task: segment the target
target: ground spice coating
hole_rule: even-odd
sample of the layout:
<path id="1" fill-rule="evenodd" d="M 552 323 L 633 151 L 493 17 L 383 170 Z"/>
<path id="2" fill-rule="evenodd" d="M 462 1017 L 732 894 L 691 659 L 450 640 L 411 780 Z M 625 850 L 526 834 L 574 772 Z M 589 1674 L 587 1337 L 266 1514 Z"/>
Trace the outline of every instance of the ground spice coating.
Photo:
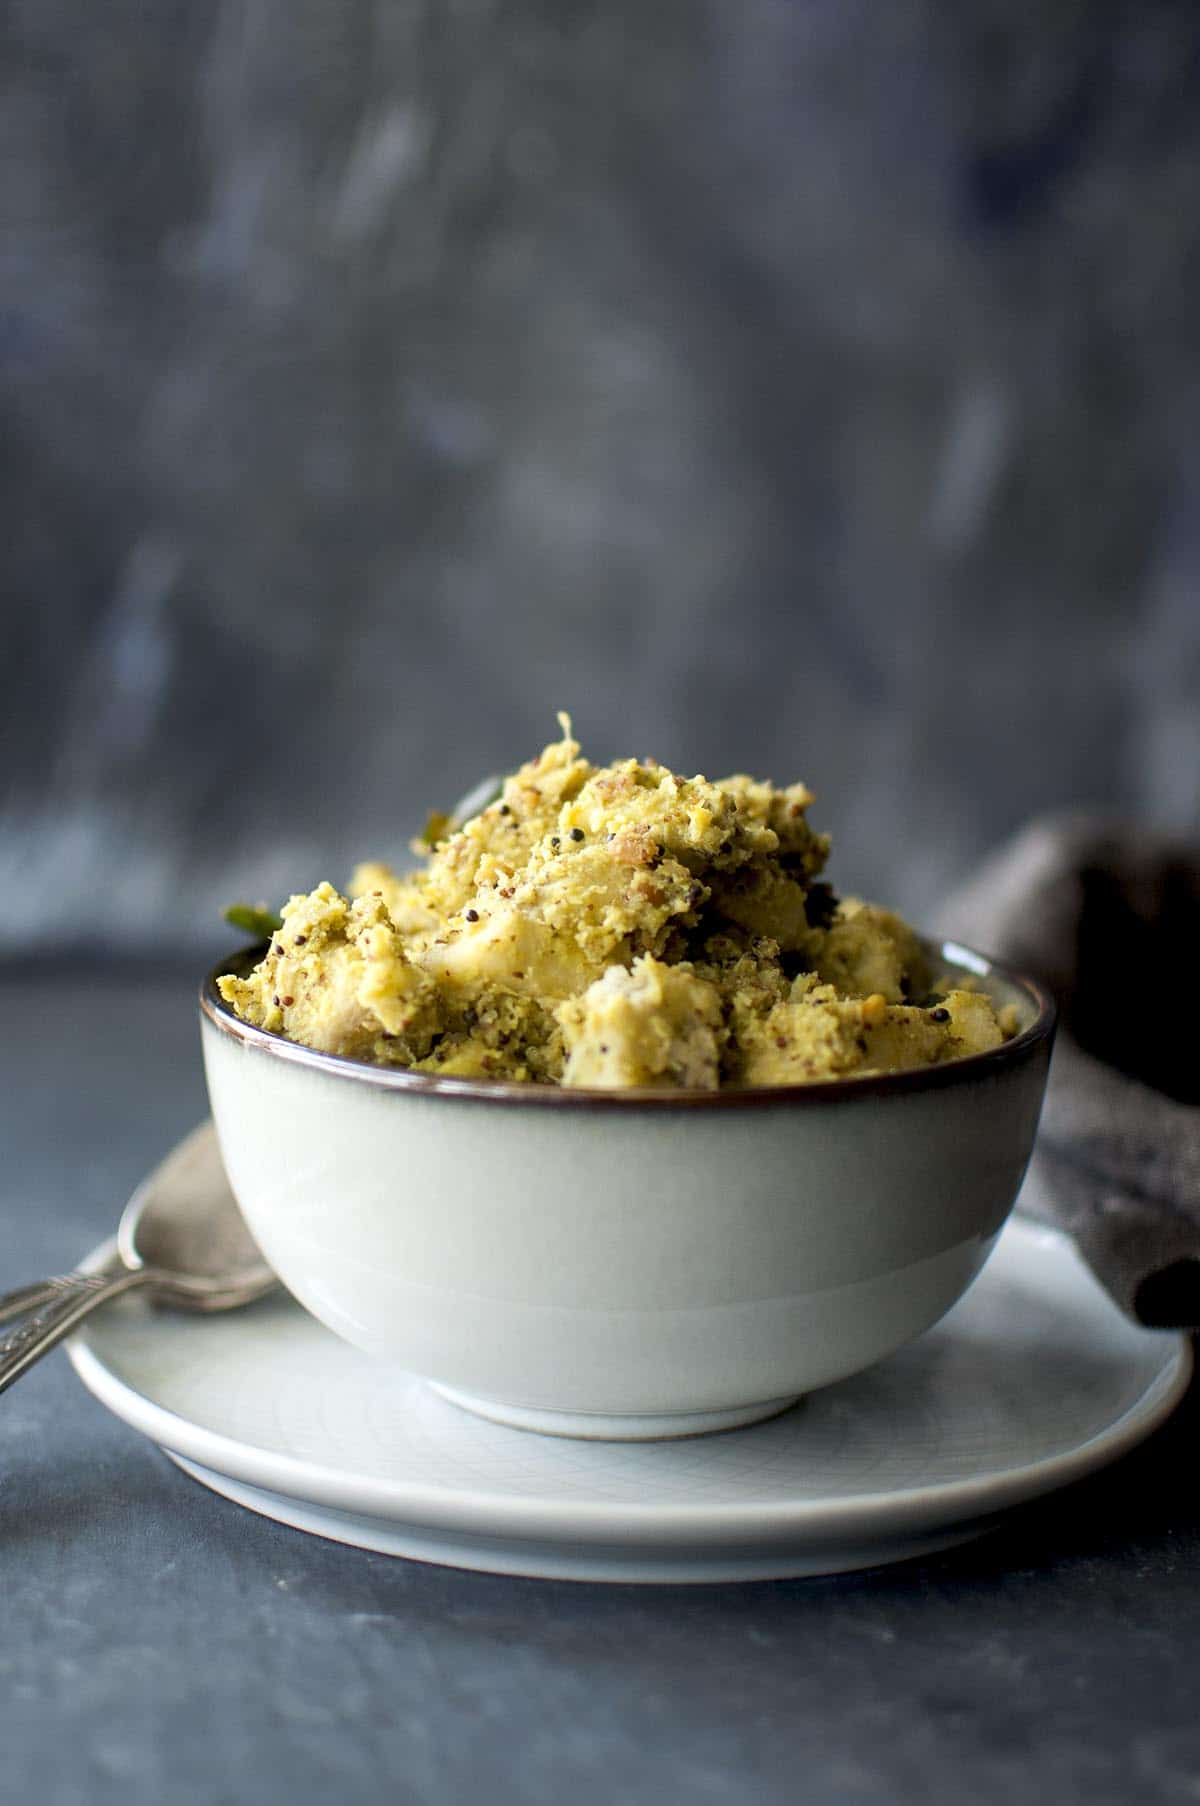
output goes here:
<path id="1" fill-rule="evenodd" d="M 382 862 L 360 865 L 346 896 L 325 882 L 283 906 L 283 925 L 249 976 L 219 978 L 220 995 L 242 1020 L 320 1050 L 415 1071 L 592 1088 L 727 1088 L 847 1078 L 939 1063 L 998 1046 L 1017 1026 L 978 988 L 945 988 L 913 930 L 888 909 L 835 894 L 822 876 L 831 843 L 807 822 L 812 795 L 801 783 L 782 789 L 748 777 L 685 778 L 648 759 L 592 766 L 561 716 L 562 737 L 505 780 L 495 799 L 460 824 L 434 815 L 441 827 L 423 868 L 401 875 Z"/>

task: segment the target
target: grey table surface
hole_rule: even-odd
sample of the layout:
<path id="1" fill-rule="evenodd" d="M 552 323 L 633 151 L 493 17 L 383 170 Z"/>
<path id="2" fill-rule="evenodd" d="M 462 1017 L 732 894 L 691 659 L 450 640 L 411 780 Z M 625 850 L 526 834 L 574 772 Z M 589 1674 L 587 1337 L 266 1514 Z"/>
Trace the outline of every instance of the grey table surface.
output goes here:
<path id="1" fill-rule="evenodd" d="M 608 1587 L 496 1577 L 409 1563 L 316 1540 L 238 1509 L 191 1482 L 83 1392 L 60 1352 L 0 1400 L 0 1794 L 44 1805 L 327 1800 L 589 1802 L 938 1801 L 1172 1802 L 1200 1798 L 1196 1655 L 1200 1637 L 1200 1490 L 1188 1472 L 1200 1419 L 1197 1388 L 1155 1439 L 1110 1471 L 1020 1514 L 989 1539 L 933 1560 L 832 1579 L 693 1588 Z M 205 1110 L 188 975 L 45 966 L 0 975 L 0 1284 L 67 1267 L 107 1231 L 136 1180 Z"/>

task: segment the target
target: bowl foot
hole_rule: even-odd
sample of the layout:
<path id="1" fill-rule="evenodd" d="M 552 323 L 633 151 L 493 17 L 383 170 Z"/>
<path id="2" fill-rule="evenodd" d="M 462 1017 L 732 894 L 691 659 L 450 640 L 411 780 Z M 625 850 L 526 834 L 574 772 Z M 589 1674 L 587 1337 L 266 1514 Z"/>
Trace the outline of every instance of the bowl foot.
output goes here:
<path id="1" fill-rule="evenodd" d="M 782 1413 L 798 1402 L 798 1394 L 719 1410 L 656 1414 L 613 1414 L 556 1411 L 516 1405 L 484 1398 L 428 1381 L 431 1390 L 455 1405 L 471 1413 L 514 1428 L 545 1435 L 598 1441 L 642 1441 L 686 1438 L 742 1427 Z"/>

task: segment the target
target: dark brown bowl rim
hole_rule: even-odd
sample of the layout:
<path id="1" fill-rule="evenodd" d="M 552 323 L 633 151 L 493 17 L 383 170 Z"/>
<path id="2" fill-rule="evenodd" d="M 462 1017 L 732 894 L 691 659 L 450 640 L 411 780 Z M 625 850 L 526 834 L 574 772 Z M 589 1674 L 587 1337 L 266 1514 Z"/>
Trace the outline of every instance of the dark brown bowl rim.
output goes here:
<path id="1" fill-rule="evenodd" d="M 222 960 L 204 977 L 199 996 L 201 1012 L 218 1030 L 254 1050 L 343 1079 L 409 1095 L 540 1108 L 652 1110 L 723 1110 L 854 1102 L 882 1095 L 900 1095 L 993 1078 L 1026 1060 L 1040 1044 L 1051 1042 L 1056 1023 L 1055 1001 L 1042 984 L 954 940 L 925 943 L 937 957 L 984 980 L 993 975 L 1022 992 L 1035 1007 L 1034 1019 L 1024 1030 L 1000 1046 L 938 1065 L 889 1073 L 789 1085 L 706 1091 L 654 1089 L 627 1091 L 574 1088 L 511 1081 L 458 1078 L 377 1066 L 348 1057 L 319 1051 L 243 1022 L 226 1007 L 216 987 L 216 978 L 257 962 L 268 945 L 264 942 Z"/>

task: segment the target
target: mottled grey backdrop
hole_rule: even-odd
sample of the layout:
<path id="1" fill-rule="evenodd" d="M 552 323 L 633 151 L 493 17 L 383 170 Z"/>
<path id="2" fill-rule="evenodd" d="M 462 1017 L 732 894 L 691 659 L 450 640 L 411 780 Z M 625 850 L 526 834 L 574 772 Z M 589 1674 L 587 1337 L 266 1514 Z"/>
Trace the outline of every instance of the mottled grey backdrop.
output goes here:
<path id="1" fill-rule="evenodd" d="M 342 875 L 358 854 L 399 851 L 425 809 L 541 743 L 567 705 L 590 750 L 809 779 L 840 839 L 836 875 L 917 910 L 1030 812 L 1080 803 L 1128 808 L 1184 827 L 1197 819 L 1200 728 L 1200 12 L 1179 0 L 188 0 L 10 0 L 5 12 L 0 307 L 4 625 L 0 948 L 80 942 L 221 948 L 218 903 Z"/>

